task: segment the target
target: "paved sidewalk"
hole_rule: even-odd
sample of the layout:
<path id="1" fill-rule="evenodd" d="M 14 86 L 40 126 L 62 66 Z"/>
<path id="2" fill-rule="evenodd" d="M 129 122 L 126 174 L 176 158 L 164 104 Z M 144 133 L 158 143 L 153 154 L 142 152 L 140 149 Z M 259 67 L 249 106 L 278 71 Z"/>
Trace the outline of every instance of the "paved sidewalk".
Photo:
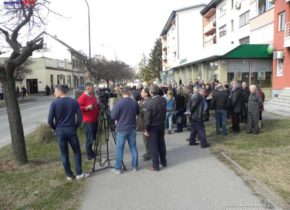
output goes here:
<path id="1" fill-rule="evenodd" d="M 127 144 L 126 148 L 125 164 L 129 170 L 121 175 L 114 174 L 108 169 L 104 171 L 96 173 L 88 179 L 88 184 L 85 192 L 81 209 L 86 210 L 100 209 L 109 210 L 128 210 L 132 209 L 157 210 L 180 210 L 216 210 L 220 209 L 223 210 L 242 209 L 237 206 L 247 206 L 247 209 L 254 209 L 262 205 L 259 200 L 236 174 L 212 155 L 208 149 L 202 149 L 198 146 L 188 146 L 184 139 L 188 136 L 188 132 L 179 134 L 166 135 L 168 167 L 158 172 L 152 172 L 147 169 L 151 162 L 142 162 L 143 147 L 142 140 L 140 133 L 138 136 L 140 164 L 140 169 L 137 173 L 131 172 L 130 162 L 130 158 Z"/>

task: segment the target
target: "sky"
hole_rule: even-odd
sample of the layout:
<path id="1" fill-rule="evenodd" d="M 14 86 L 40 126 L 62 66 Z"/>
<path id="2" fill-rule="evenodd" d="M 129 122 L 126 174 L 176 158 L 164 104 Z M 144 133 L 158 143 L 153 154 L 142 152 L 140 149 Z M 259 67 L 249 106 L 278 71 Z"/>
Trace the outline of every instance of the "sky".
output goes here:
<path id="1" fill-rule="evenodd" d="M 92 55 L 103 55 L 112 60 L 116 58 L 121 60 L 132 66 L 137 66 L 144 52 L 147 56 L 153 47 L 155 41 L 159 36 L 168 18 L 173 10 L 201 3 L 208 3 L 208 0 L 117 0 L 87 0 L 90 6 L 91 16 L 91 37 Z M 50 14 L 48 24 L 45 30 L 49 33 L 58 37 L 77 50 L 81 50 L 88 55 L 88 23 L 87 8 L 85 0 L 51 0 L 51 9 L 63 15 L 65 17 Z"/>
<path id="2" fill-rule="evenodd" d="M 210 0 L 102 0 L 87 0 L 90 6 L 91 22 L 91 38 L 92 56 L 97 55 L 102 55 L 111 60 L 117 59 L 125 62 L 131 66 L 136 67 L 140 61 L 143 53 L 148 57 L 150 50 L 154 47 L 154 43 L 159 36 L 169 17 L 172 11 L 178 9 L 202 3 L 207 4 Z M 85 0 L 51 0 L 50 8 L 53 11 L 62 15 L 61 16 L 50 13 L 47 19 L 48 21 L 45 27 L 45 31 L 57 37 L 77 50 L 81 50 L 88 55 L 88 14 Z M 11 0 L 0 0 L 1 4 Z M 0 42 L 4 41 L 2 36 Z M 0 14 L 0 21 L 3 19 Z M 21 34 L 25 34 L 24 29 Z"/>

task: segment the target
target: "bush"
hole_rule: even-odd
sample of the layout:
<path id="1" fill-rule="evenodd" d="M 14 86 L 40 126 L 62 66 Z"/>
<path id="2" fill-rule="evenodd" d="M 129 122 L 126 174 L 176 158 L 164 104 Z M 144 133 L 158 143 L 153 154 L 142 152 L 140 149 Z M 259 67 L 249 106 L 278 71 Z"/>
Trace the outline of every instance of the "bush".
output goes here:
<path id="1" fill-rule="evenodd" d="M 49 143 L 55 140 L 55 134 L 53 130 L 46 124 L 41 124 L 37 129 L 37 135 L 38 139 L 42 142 L 40 143 Z"/>

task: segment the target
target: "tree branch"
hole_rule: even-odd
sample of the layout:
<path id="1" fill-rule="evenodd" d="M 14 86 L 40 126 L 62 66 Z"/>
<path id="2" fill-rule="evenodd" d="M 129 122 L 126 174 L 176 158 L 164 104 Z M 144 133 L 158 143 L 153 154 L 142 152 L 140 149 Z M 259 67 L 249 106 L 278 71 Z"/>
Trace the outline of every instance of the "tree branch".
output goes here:
<path id="1" fill-rule="evenodd" d="M 29 9 L 29 11 L 27 15 L 26 14 L 26 10 L 24 14 L 23 14 L 25 18 L 20 23 L 20 25 L 19 23 L 15 29 L 14 29 L 12 34 L 11 37 L 12 42 L 16 43 L 16 42 L 18 43 L 17 39 L 18 37 L 19 32 L 23 26 L 25 26 L 30 20 L 33 14 L 34 5 L 33 7 L 32 5 Z M 12 48 L 15 50 L 19 50 L 20 49 L 16 49 Z M 22 7 L 24 7 L 23 4 Z"/>
<path id="2" fill-rule="evenodd" d="M 36 39 L 29 42 L 27 42 L 26 46 L 22 49 L 21 54 L 11 61 L 9 62 L 15 67 L 17 67 L 24 63 L 28 58 L 29 57 L 32 55 L 33 51 L 38 50 L 43 48 L 43 37 Z"/>
<path id="3" fill-rule="evenodd" d="M 0 27 L 0 31 L 2 32 L 5 37 L 6 42 L 8 43 L 11 48 L 13 46 L 13 44 L 10 38 L 9 32 Z"/>

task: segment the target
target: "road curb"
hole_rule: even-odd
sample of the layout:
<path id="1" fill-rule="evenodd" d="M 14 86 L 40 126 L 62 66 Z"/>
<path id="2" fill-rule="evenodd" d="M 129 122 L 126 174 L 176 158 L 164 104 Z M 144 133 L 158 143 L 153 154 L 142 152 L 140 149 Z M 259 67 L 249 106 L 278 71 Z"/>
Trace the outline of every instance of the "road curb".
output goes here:
<path id="1" fill-rule="evenodd" d="M 266 201 L 266 203 L 269 203 L 273 208 L 269 207 L 271 208 L 269 209 L 282 210 L 290 209 L 290 206 L 281 198 L 275 193 L 271 190 L 262 182 L 257 179 L 245 169 L 238 164 L 237 162 L 232 159 L 226 154 L 224 152 L 220 152 L 221 156 L 227 160 L 225 161 L 227 161 L 235 167 L 235 170 L 242 174 L 244 176 L 241 178 L 248 179 L 245 181 L 253 182 L 259 188 L 259 192 L 261 195 Z"/>

